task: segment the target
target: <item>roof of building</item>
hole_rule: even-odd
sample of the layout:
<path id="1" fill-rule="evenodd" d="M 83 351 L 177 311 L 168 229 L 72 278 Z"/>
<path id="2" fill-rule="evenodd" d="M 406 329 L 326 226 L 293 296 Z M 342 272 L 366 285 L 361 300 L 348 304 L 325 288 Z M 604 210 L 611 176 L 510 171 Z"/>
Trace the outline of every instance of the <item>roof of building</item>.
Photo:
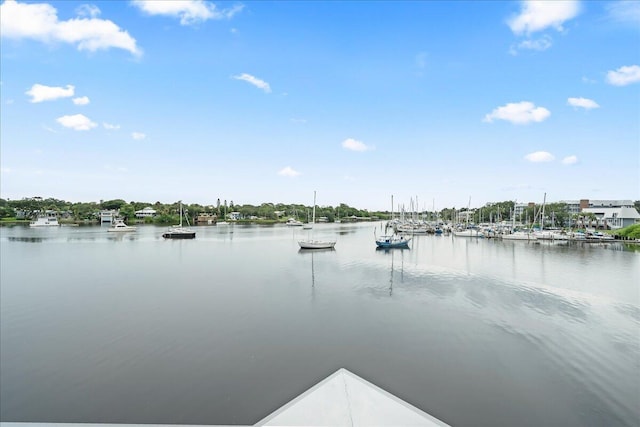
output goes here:
<path id="1" fill-rule="evenodd" d="M 591 207 L 589 208 L 585 208 L 581 211 L 587 213 L 600 214 L 604 216 L 604 218 L 613 218 L 615 213 L 615 218 L 630 219 L 640 219 L 640 215 L 636 209 L 632 207 Z"/>

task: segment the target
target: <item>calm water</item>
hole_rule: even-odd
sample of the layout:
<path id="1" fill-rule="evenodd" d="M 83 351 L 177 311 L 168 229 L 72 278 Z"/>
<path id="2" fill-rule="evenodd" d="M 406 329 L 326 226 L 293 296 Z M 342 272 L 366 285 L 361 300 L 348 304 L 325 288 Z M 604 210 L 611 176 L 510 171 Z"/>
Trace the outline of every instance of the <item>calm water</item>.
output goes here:
<path id="1" fill-rule="evenodd" d="M 1 421 L 135 423 L 253 424 L 342 366 L 454 426 L 510 425 L 615 426 L 640 424 L 640 254 L 618 244 L 565 245 L 429 236 L 414 237 L 410 250 L 376 251 L 373 239 L 375 224 L 318 224 L 314 235 L 338 238 L 334 251 L 300 252 L 296 240 L 309 232 L 280 226 L 198 227 L 196 241 L 164 241 L 161 228 L 143 226 L 134 234 L 115 236 L 100 227 L 63 227 L 55 229 L 0 228 L 1 277 L 0 415 Z"/>

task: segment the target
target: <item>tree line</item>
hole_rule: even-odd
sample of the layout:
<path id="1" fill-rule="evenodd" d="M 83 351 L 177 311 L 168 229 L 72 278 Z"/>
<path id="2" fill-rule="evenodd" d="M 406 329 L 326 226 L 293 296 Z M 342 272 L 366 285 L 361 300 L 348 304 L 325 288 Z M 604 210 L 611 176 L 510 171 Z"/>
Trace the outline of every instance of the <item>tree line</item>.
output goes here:
<path id="1" fill-rule="evenodd" d="M 74 221 L 96 221 L 99 217 L 99 212 L 103 210 L 117 210 L 120 217 L 126 220 L 136 219 L 135 212 L 151 206 L 156 212 L 156 216 L 143 219 L 147 222 L 158 223 L 174 223 L 179 216 L 180 200 L 169 204 L 134 201 L 128 202 L 122 199 L 105 200 L 98 202 L 70 202 L 53 198 L 25 198 L 20 200 L 12 200 L 0 199 L 0 218 L 9 219 L 15 219 L 18 212 L 26 219 L 33 219 L 41 213 L 52 211 L 65 216 Z M 299 204 L 263 203 L 257 206 L 249 204 L 237 205 L 231 200 L 230 202 L 218 200 L 215 205 L 183 204 L 183 210 L 189 218 L 193 219 L 200 214 L 216 215 L 220 220 L 226 219 L 231 212 L 238 212 L 241 218 L 259 218 L 264 220 L 285 221 L 289 218 L 295 218 L 301 221 L 310 221 L 312 207 Z M 316 206 L 316 218 L 326 217 L 329 222 L 346 217 L 377 217 L 381 219 L 388 218 L 388 213 L 382 212 L 371 212 L 365 209 L 359 209 L 342 203 L 338 206 Z"/>
<path id="2" fill-rule="evenodd" d="M 132 201 L 128 202 L 122 199 L 104 200 L 97 202 L 70 202 L 53 198 L 42 198 L 36 197 L 17 200 L 0 199 L 0 218 L 7 219 L 16 218 L 16 213 L 21 212 L 25 219 L 34 219 L 40 212 L 51 211 L 66 215 L 71 221 L 93 221 L 98 219 L 100 210 L 119 210 L 119 216 L 127 220 L 135 220 L 135 212 L 149 206 L 156 211 L 156 217 L 144 219 L 148 222 L 159 223 L 168 223 L 175 222 L 179 214 L 179 201 L 168 204 L 158 202 Z M 277 222 L 293 218 L 305 222 L 310 219 L 312 207 L 301 204 L 263 203 L 259 205 L 244 204 L 240 205 L 218 199 L 215 205 L 183 204 L 183 209 L 192 220 L 200 213 L 215 215 L 221 220 L 226 219 L 231 212 L 238 212 L 242 219 L 256 218 Z M 547 203 L 544 207 L 544 224 L 560 227 L 589 224 L 597 219 L 593 213 L 572 214 L 565 203 Z M 365 209 L 359 209 L 342 203 L 337 206 L 316 206 L 316 218 L 325 217 L 330 222 L 340 219 L 352 217 L 379 219 L 390 219 L 391 214 L 388 210 L 371 212 Z M 512 221 L 515 205 L 513 200 L 493 203 L 488 203 L 481 207 L 472 209 L 469 221 L 474 223 Z M 453 207 L 434 211 L 423 211 L 414 213 L 421 219 L 456 222 L 468 208 L 457 209 Z M 521 214 L 515 216 L 515 221 L 525 224 L 540 224 L 543 205 L 535 204 L 524 208 Z M 640 201 L 634 201 L 635 208 L 640 212 Z M 405 216 L 415 214 L 410 212 L 404 212 Z M 394 216 L 401 215 L 396 212 Z"/>

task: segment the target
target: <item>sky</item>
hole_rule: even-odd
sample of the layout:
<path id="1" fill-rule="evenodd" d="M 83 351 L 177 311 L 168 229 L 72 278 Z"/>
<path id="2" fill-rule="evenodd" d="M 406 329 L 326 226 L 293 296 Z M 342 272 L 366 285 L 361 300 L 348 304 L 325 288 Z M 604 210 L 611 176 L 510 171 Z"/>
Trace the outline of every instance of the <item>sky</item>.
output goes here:
<path id="1" fill-rule="evenodd" d="M 325 1 L 238 2 L 176 1 L 31 2 L 6 0 L 0 4 L 0 197 L 8 200 L 39 196 L 78 202 L 112 200 L 214 204 L 218 198 L 239 204 L 296 203 L 311 205 L 316 190 L 318 206 L 345 204 L 362 209 L 386 210 L 415 201 L 420 209 L 475 207 L 499 201 L 536 202 L 586 199 L 640 199 L 640 1 L 423 1 Z"/>

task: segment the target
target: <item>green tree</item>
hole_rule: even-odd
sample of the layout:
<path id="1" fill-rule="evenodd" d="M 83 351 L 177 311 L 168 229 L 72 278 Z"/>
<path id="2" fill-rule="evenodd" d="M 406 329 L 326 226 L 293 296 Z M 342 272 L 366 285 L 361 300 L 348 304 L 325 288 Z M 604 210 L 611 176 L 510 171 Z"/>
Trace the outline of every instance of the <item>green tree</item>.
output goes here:
<path id="1" fill-rule="evenodd" d="M 114 200 L 102 201 L 100 205 L 102 209 L 111 210 L 116 210 L 121 209 L 119 208 L 127 203 L 124 200 L 120 199 L 116 199 Z"/>
<path id="2" fill-rule="evenodd" d="M 119 215 L 124 218 L 128 220 L 133 219 L 135 216 L 135 208 L 130 204 L 125 204 L 120 207 L 119 211 Z"/>

